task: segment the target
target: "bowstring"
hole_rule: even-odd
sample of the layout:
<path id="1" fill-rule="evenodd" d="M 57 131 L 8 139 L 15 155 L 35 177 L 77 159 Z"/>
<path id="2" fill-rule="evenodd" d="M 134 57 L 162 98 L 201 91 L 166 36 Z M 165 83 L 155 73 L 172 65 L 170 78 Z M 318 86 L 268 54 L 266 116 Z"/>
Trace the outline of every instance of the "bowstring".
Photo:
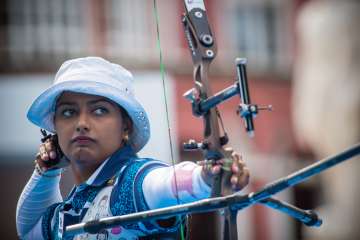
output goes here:
<path id="1" fill-rule="evenodd" d="M 168 129 L 168 133 L 170 149 L 171 157 L 171 161 L 173 168 L 174 174 L 175 188 L 176 194 L 175 192 L 176 199 L 178 206 L 180 203 L 180 201 L 178 193 L 178 183 L 176 174 L 175 169 L 175 165 L 176 163 L 174 158 L 173 145 L 171 134 L 170 122 L 169 117 L 169 110 L 167 98 L 166 93 L 165 70 L 165 65 L 163 61 L 163 57 L 160 40 L 159 16 L 157 6 L 157 1 L 153 0 L 153 8 L 156 25 L 157 42 L 157 46 L 159 53 L 160 70 L 161 74 L 162 84 L 163 88 L 164 102 L 166 113 L 166 120 Z M 181 239 L 183 240 L 185 239 L 184 234 L 184 229 L 183 222 L 181 222 L 180 229 L 181 235 Z"/>
<path id="2" fill-rule="evenodd" d="M 178 188 L 177 179 L 175 171 L 175 164 L 176 164 L 174 156 L 173 145 L 171 134 L 170 122 L 169 117 L 169 109 L 168 102 L 166 94 L 165 70 L 165 65 L 163 60 L 163 56 L 161 47 L 160 38 L 160 30 L 159 17 L 157 5 L 157 1 L 153 0 L 154 12 L 155 19 L 156 25 L 156 35 L 157 37 L 156 42 L 157 48 L 159 52 L 160 70 L 163 89 L 164 101 L 166 113 L 166 121 L 168 129 L 168 133 L 170 149 L 171 158 L 171 162 L 173 166 L 174 170 L 174 176 L 176 195 L 175 193 L 177 204 L 181 204 L 180 203 Z"/>

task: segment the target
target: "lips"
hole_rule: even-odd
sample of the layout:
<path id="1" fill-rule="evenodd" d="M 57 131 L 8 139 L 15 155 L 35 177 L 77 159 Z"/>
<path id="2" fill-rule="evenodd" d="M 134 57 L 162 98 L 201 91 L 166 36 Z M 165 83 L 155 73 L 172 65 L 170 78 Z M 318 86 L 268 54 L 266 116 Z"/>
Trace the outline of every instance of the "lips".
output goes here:
<path id="1" fill-rule="evenodd" d="M 96 141 L 92 138 L 85 136 L 78 136 L 74 138 L 70 141 L 73 143 L 76 143 L 80 145 L 85 145 L 89 144 L 93 142 L 94 142 Z"/>

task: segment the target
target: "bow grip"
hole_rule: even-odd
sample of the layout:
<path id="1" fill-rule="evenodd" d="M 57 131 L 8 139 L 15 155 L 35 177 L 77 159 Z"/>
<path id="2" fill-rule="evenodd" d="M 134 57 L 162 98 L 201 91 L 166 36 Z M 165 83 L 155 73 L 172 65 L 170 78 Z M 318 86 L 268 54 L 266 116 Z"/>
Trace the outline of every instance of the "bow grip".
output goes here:
<path id="1" fill-rule="evenodd" d="M 233 193 L 232 189 L 231 188 L 230 180 L 232 175 L 231 167 L 232 163 L 232 159 L 231 154 L 234 151 L 230 148 L 226 149 L 221 150 L 222 157 L 219 158 L 214 161 L 218 160 L 223 159 L 224 161 L 223 165 L 222 165 L 220 173 L 214 176 L 213 180 L 212 187 L 211 197 L 216 197 L 229 195 Z"/>

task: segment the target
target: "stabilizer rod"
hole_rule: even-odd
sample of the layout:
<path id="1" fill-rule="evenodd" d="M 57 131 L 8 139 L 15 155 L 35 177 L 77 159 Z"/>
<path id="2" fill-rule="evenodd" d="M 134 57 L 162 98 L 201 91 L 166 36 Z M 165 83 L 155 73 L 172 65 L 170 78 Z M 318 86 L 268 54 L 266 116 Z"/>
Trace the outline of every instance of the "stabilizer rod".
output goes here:
<path id="1" fill-rule="evenodd" d="M 357 144 L 346 150 L 333 156 L 327 158 L 310 165 L 274 182 L 269 184 L 259 191 L 244 195 L 240 195 L 240 193 L 236 193 L 223 197 L 218 197 L 206 199 L 191 203 L 164 208 L 120 216 L 109 217 L 89 222 L 76 224 L 69 226 L 67 226 L 65 232 L 66 236 L 78 234 L 85 232 L 92 233 L 96 233 L 102 229 L 109 228 L 123 224 L 171 217 L 179 215 L 194 213 L 209 212 L 219 210 L 228 207 L 235 211 L 243 209 L 257 203 L 262 203 L 268 199 L 273 195 L 299 183 L 303 182 L 309 178 L 320 173 L 321 172 L 355 156 L 360 154 L 360 143 Z M 302 217 L 298 218 L 301 215 L 294 214 L 290 214 L 291 216 L 296 218 L 308 225 L 312 225 L 316 226 L 321 220 L 315 222 L 315 223 Z M 290 212 L 282 211 L 289 214 Z"/>

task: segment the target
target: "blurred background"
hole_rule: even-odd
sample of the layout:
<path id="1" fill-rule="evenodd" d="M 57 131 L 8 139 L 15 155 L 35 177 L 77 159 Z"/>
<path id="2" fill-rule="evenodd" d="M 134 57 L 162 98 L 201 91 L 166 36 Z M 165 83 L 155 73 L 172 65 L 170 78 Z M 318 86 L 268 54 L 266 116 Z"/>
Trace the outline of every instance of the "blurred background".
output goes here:
<path id="1" fill-rule="evenodd" d="M 205 0 L 209 19 L 218 47 L 218 54 L 211 67 L 210 78 L 214 92 L 224 89 L 235 82 L 235 57 L 244 57 L 248 59 L 248 76 L 252 102 L 262 105 L 273 104 L 274 112 L 262 112 L 255 120 L 255 138 L 250 138 L 245 134 L 243 121 L 235 114 L 240 100 L 235 97 L 219 107 L 233 148 L 243 155 L 251 171 L 251 182 L 244 192 L 255 191 L 268 182 L 288 174 L 317 160 L 340 151 L 360 140 L 360 20 L 360 2 L 355 0 L 332 1 L 328 0 Z M 2 0 L 0 4 L 0 164 L 1 202 L 0 235 L 4 239 L 16 239 L 15 214 L 17 200 L 33 169 L 33 162 L 41 137 L 39 129 L 28 122 L 26 118 L 27 109 L 33 100 L 50 85 L 57 70 L 63 61 L 73 58 L 93 55 L 100 56 L 124 66 L 134 74 L 137 95 L 150 115 L 152 130 L 152 140 L 140 154 L 171 162 L 163 89 L 159 67 L 159 57 L 153 1 L 145 0 L 62 0 Z M 360 210 L 357 204 L 360 196 L 359 180 L 360 162 L 358 157 L 306 182 L 282 193 L 278 197 L 305 209 L 316 209 L 325 222 L 321 228 L 309 229 L 285 215 L 261 206 L 255 206 L 238 213 L 239 238 L 252 240 L 303 239 L 360 239 Z M 181 95 L 193 86 L 191 60 L 181 23 L 183 0 L 157 0 L 161 46 L 166 67 L 165 86 L 169 109 L 171 134 L 175 159 L 196 161 L 202 157 L 198 154 L 188 153 L 182 150 L 182 142 L 192 139 L 202 140 L 202 121 L 192 116 L 190 104 Z M 67 171 L 62 179 L 62 191 L 65 196 L 72 184 L 71 174 Z"/>

